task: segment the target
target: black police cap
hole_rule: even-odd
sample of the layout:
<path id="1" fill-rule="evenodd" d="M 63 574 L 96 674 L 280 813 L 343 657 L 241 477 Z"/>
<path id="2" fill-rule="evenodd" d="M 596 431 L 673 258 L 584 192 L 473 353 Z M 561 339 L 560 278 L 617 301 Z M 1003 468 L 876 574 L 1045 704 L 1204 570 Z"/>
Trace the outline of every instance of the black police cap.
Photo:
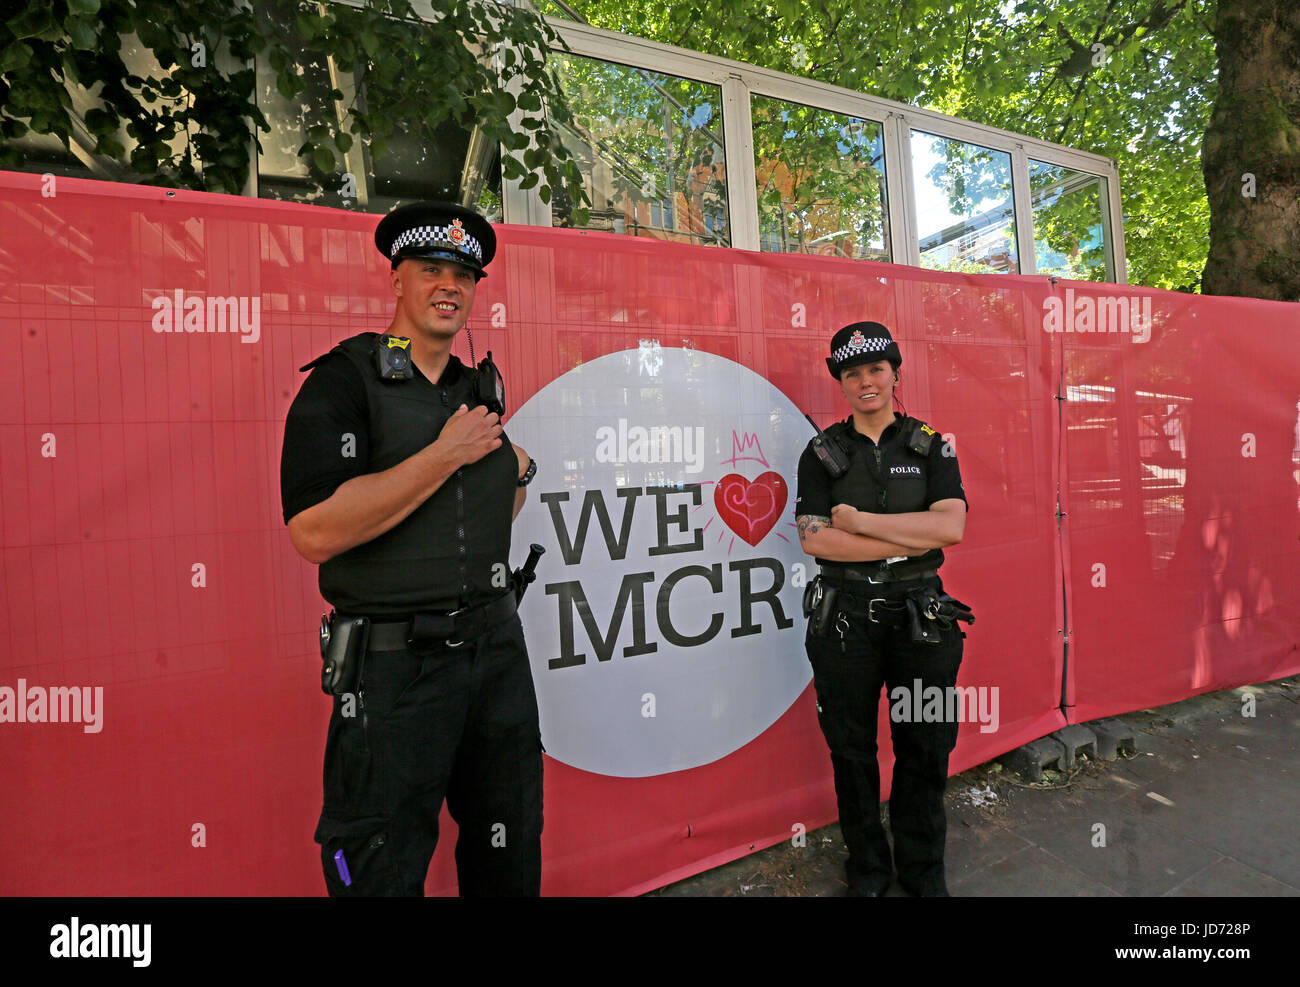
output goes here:
<path id="1" fill-rule="evenodd" d="M 888 328 L 879 322 L 865 321 L 848 325 L 839 330 L 831 340 L 830 349 L 831 354 L 826 361 L 830 374 L 838 380 L 844 370 L 854 366 L 886 360 L 897 370 L 902 361 L 901 353 Z"/>
<path id="2" fill-rule="evenodd" d="M 381 220 L 375 230 L 375 246 L 395 266 L 406 257 L 447 259 L 473 269 L 477 279 L 485 276 L 484 268 L 493 258 L 496 248 L 496 237 L 491 225 L 475 211 L 453 203 L 441 202 L 418 202 L 396 208 Z"/>

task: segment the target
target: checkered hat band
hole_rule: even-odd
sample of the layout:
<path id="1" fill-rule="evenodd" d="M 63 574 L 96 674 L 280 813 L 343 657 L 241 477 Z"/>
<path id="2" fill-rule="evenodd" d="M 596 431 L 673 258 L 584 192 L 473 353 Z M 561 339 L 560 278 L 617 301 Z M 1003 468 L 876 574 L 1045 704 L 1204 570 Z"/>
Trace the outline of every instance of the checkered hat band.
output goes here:
<path id="1" fill-rule="evenodd" d="M 395 238 L 390 249 L 390 258 L 395 257 L 401 249 L 411 246 L 434 247 L 466 252 L 473 255 L 481 263 L 482 249 L 478 240 L 465 231 L 462 243 L 457 244 L 450 240 L 448 233 L 450 226 L 419 226 L 407 230 Z"/>
<path id="2" fill-rule="evenodd" d="M 889 338 L 879 337 L 865 338 L 861 343 L 855 343 L 851 341 L 833 351 L 832 358 L 837 364 L 849 358 L 863 353 L 883 351 L 894 341 Z"/>

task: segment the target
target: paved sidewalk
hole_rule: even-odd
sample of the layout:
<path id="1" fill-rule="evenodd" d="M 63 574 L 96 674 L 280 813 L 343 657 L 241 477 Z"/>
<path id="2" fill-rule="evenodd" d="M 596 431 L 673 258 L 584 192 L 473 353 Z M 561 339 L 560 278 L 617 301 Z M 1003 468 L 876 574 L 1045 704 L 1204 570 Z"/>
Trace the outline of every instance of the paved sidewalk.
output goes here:
<path id="1" fill-rule="evenodd" d="M 1137 730 L 1139 754 L 1115 761 L 1089 761 L 1068 776 L 1045 773 L 1044 785 L 1027 785 L 992 761 L 951 778 L 948 788 L 948 884 L 954 897 L 1023 896 L 1300 896 L 1300 675 L 1288 679 L 1201 696 L 1175 704 L 1119 717 Z M 786 842 L 651 893 L 666 896 L 843 896 L 845 848 L 837 824 L 807 834 L 807 847 L 797 848 Z M 1243 716 L 1243 696 L 1255 695 L 1255 717 Z M 903 895 L 896 882 L 888 894 Z"/>

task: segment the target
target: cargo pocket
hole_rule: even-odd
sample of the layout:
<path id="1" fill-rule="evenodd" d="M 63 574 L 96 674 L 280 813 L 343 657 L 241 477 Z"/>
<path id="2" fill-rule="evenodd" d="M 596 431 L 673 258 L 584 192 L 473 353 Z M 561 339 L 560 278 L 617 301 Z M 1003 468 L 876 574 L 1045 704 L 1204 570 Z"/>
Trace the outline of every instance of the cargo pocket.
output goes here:
<path id="1" fill-rule="evenodd" d="M 328 892 L 331 897 L 359 896 L 364 897 L 403 895 L 390 837 L 388 819 L 381 817 L 369 817 L 346 821 L 321 816 L 314 838 L 321 846 L 321 860 Z"/>
<path id="2" fill-rule="evenodd" d="M 326 746 L 323 777 L 323 817 L 338 819 L 351 819 L 382 816 L 388 811 L 381 750 L 372 749 L 377 727 L 373 722 L 367 727 L 356 717 L 337 716 L 331 724 Z"/>

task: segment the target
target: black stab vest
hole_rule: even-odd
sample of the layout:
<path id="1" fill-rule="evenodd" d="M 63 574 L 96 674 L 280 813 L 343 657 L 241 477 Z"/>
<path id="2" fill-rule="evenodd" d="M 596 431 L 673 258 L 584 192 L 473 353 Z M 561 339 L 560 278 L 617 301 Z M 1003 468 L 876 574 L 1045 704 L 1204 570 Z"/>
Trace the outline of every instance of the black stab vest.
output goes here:
<path id="1" fill-rule="evenodd" d="M 854 437 L 855 431 L 849 422 L 837 422 L 825 430 L 826 436 L 840 446 L 849 457 L 850 465 L 846 473 L 831 483 L 831 504 L 847 504 L 859 510 L 871 513 L 909 513 L 927 510 L 928 458 L 930 441 L 935 433 L 923 422 L 908 416 L 900 416 L 874 447 Z M 846 563 L 817 559 L 827 573 L 848 569 L 864 574 L 874 574 L 880 568 L 880 562 Z M 937 569 L 944 560 L 942 549 L 932 549 L 923 556 L 915 557 L 906 565 Z"/>
<path id="2" fill-rule="evenodd" d="M 460 468 L 403 521 L 376 538 L 337 555 L 318 566 L 321 595 L 341 613 L 381 616 L 405 615 L 422 610 L 440 610 L 480 604 L 500 596 L 507 587 L 513 504 L 517 487 L 518 460 L 504 433 L 501 446 L 476 462 Z M 341 352 L 356 365 L 365 384 L 369 410 L 369 455 L 365 473 L 383 472 L 403 461 L 433 442 L 460 403 L 474 408 L 473 375 L 452 355 L 438 385 L 421 375 L 409 380 L 382 380 L 373 355 L 377 333 L 365 332 L 343 341 L 330 352 Z"/>

